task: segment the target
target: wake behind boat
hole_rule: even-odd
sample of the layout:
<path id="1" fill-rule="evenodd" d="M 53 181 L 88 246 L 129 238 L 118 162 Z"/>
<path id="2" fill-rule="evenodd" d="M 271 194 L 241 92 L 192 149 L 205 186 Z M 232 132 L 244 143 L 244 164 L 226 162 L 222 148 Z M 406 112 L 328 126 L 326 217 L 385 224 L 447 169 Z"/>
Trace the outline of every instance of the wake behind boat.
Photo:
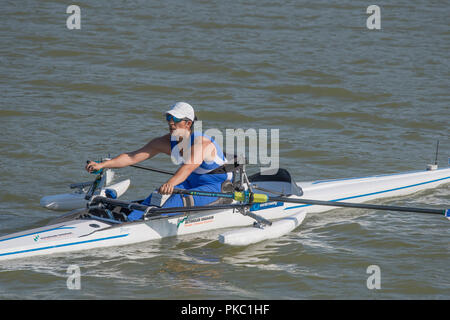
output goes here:
<path id="1" fill-rule="evenodd" d="M 295 182 L 287 170 L 281 168 L 276 175 L 265 175 L 257 174 L 247 177 L 244 165 L 236 167 L 240 175 L 240 179 L 231 183 L 223 193 L 215 194 L 220 199 L 206 206 L 167 208 L 158 208 L 141 205 L 140 201 L 132 202 L 121 201 L 97 195 L 91 190 L 92 197 L 87 207 L 69 212 L 54 220 L 44 227 L 14 233 L 0 238 L 0 260 L 28 257 L 33 256 L 131 244 L 174 236 L 179 236 L 224 228 L 240 228 L 219 235 L 220 242 L 235 245 L 246 245 L 267 239 L 276 238 L 291 231 L 300 225 L 308 213 L 316 213 L 353 205 L 363 208 L 444 214 L 449 218 L 449 210 L 398 207 L 364 204 L 364 202 L 389 197 L 402 196 L 424 190 L 431 189 L 450 182 L 450 168 L 347 179 L 325 180 L 309 182 Z M 134 208 L 146 212 L 141 220 L 128 221 L 128 216 Z"/>

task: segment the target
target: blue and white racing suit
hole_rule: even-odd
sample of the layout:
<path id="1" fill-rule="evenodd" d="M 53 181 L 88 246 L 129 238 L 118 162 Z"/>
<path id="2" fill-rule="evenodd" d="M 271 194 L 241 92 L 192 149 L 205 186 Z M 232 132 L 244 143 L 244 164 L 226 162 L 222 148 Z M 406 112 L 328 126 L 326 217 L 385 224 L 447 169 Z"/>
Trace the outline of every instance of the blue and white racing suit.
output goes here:
<path id="1" fill-rule="evenodd" d="M 202 136 L 210 140 L 214 145 L 216 149 L 216 157 L 211 161 L 204 161 L 188 176 L 186 180 L 174 187 L 180 189 L 205 191 L 210 192 L 221 192 L 221 186 L 224 181 L 232 179 L 232 173 L 209 173 L 222 166 L 228 162 L 220 147 L 214 140 L 214 139 L 200 132 L 193 132 L 190 137 L 190 145 L 193 146 L 195 138 Z M 183 195 L 178 194 L 174 194 L 164 203 L 163 208 L 174 207 L 183 207 Z M 171 155 L 174 160 L 181 165 L 184 164 L 184 158 L 181 156 L 178 141 L 171 141 Z M 192 196 L 194 203 L 193 205 L 198 206 L 206 205 L 218 199 L 217 197 L 196 196 Z M 144 212 L 137 210 L 135 210 L 129 214 L 128 219 L 133 221 L 141 218 Z M 141 203 L 144 205 L 149 205 L 151 200 L 151 194 Z"/>

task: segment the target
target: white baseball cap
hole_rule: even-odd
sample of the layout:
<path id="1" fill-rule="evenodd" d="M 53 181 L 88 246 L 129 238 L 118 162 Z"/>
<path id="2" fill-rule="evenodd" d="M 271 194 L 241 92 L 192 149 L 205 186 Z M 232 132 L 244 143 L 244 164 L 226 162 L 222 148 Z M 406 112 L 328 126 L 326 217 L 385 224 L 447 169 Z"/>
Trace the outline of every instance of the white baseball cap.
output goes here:
<path id="1" fill-rule="evenodd" d="M 172 105 L 170 110 L 166 111 L 165 114 L 170 114 L 175 117 L 181 119 L 188 119 L 192 121 L 196 120 L 195 119 L 195 115 L 193 107 L 189 104 L 185 102 L 178 102 L 173 105 Z"/>

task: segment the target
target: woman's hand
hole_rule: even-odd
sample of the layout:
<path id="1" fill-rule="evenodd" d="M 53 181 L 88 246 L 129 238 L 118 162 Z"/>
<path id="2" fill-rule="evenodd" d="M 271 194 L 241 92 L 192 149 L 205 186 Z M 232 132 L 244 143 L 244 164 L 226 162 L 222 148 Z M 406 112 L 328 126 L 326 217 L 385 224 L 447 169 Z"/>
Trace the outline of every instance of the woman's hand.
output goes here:
<path id="1" fill-rule="evenodd" d="M 86 170 L 90 173 L 94 171 L 97 171 L 102 169 L 103 167 L 103 163 L 97 163 L 93 161 L 90 161 L 85 167 Z"/>
<path id="2" fill-rule="evenodd" d="M 159 193 L 164 195 L 165 194 L 172 194 L 172 193 L 174 189 L 174 185 L 173 185 L 170 183 L 166 183 L 162 185 L 161 185 L 158 191 Z"/>

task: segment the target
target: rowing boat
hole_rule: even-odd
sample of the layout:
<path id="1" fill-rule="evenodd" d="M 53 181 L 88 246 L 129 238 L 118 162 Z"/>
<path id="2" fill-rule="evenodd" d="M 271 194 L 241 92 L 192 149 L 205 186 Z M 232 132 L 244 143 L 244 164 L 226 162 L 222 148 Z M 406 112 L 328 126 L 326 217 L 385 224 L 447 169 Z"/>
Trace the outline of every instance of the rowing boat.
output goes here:
<path id="1" fill-rule="evenodd" d="M 308 213 L 317 213 L 338 208 L 344 204 L 358 204 L 383 198 L 401 196 L 436 187 L 450 182 L 450 168 L 370 176 L 358 178 L 295 182 L 287 170 L 279 169 L 277 174 L 271 175 L 256 174 L 248 177 L 242 174 L 246 172 L 241 169 L 241 178 L 234 186 L 236 193 L 242 198 L 225 197 L 208 206 L 199 207 L 167 208 L 158 208 L 142 206 L 139 201 L 129 202 L 106 198 L 99 195 L 92 197 L 87 208 L 78 209 L 67 213 L 52 221 L 46 226 L 19 232 L 0 237 L 0 260 L 124 245 L 224 228 L 240 228 L 219 234 L 219 241 L 234 245 L 245 245 L 267 239 L 278 237 L 298 227 L 303 221 Z M 143 219 L 131 222 L 126 219 L 132 209 L 146 210 Z M 265 201 L 251 201 L 256 190 L 267 197 Z M 390 209 L 394 210 L 401 207 L 368 206 L 368 208 Z M 439 213 L 439 210 L 430 209 L 427 213 Z M 448 210 L 441 211 L 448 216 Z M 323 201 L 314 202 L 314 198 Z"/>

